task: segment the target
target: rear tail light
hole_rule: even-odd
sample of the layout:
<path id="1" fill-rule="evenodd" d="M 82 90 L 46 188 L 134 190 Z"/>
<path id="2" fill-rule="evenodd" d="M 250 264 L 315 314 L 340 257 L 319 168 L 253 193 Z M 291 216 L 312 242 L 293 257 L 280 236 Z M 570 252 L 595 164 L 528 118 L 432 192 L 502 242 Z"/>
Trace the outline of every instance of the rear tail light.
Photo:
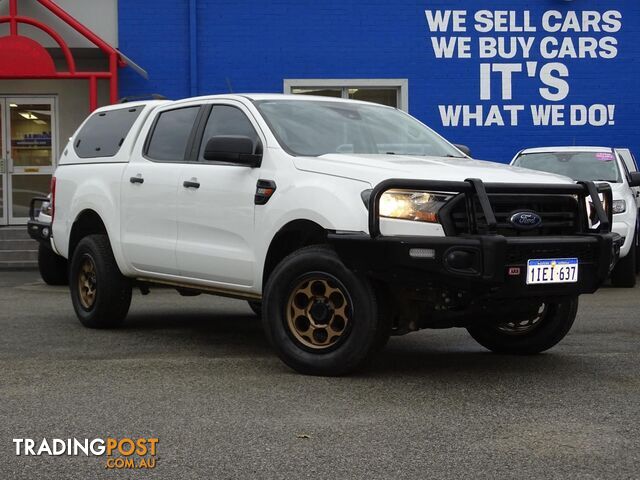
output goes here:
<path id="1" fill-rule="evenodd" d="M 55 210 L 56 188 L 56 177 L 52 176 L 50 188 L 51 196 L 51 201 L 50 205 L 51 211 L 51 225 L 53 225 L 53 223 L 55 216 Z"/>

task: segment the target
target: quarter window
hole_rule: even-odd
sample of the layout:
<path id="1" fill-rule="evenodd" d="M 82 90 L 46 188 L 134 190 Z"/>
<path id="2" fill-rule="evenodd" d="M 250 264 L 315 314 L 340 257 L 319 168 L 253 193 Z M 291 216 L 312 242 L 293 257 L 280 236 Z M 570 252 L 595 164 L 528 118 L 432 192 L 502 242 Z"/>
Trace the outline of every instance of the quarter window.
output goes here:
<path id="1" fill-rule="evenodd" d="M 200 107 L 194 106 L 165 111 L 159 114 L 154 127 L 148 144 L 146 153 L 148 157 L 154 160 L 165 161 L 183 161 L 185 158 L 186 150 L 191 132 Z"/>
<path id="2" fill-rule="evenodd" d="M 239 109 L 235 107 L 224 105 L 214 105 L 209 116 L 202 139 L 199 155 L 199 160 L 202 161 L 206 144 L 208 140 L 215 136 L 242 136 L 249 137 L 253 142 L 255 149 L 259 142 L 259 138 L 253 126 L 245 114 Z"/>
<path id="3" fill-rule="evenodd" d="M 81 158 L 112 157 L 116 155 L 135 121 L 144 107 L 142 106 L 133 107 L 104 111 L 93 114 L 82 127 L 75 138 L 74 147 L 76 154 Z"/>

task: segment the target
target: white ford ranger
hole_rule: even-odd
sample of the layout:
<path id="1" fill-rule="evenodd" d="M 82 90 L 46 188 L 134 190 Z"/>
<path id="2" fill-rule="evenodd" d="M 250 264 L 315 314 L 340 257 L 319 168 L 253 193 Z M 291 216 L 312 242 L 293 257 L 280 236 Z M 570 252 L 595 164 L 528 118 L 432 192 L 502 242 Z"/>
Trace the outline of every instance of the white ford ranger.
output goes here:
<path id="1" fill-rule="evenodd" d="M 579 294 L 594 292 L 615 265 L 620 240 L 611 231 L 611 188 L 540 172 L 474 160 L 412 117 L 392 108 L 361 102 L 300 96 L 266 95 L 222 95 L 170 101 L 141 102 L 100 108 L 81 125 L 64 150 L 52 184 L 53 205 L 52 248 L 68 260 L 72 303 L 81 322 L 91 328 L 117 327 L 127 315 L 133 286 L 146 292 L 152 285 L 169 285 L 186 294 L 204 292 L 249 300 L 262 314 L 266 335 L 283 361 L 299 372 L 324 375 L 343 375 L 363 365 L 393 335 L 425 328 L 465 327 L 478 342 L 492 351 L 516 354 L 536 353 L 552 347 L 566 335 L 575 319 Z"/>

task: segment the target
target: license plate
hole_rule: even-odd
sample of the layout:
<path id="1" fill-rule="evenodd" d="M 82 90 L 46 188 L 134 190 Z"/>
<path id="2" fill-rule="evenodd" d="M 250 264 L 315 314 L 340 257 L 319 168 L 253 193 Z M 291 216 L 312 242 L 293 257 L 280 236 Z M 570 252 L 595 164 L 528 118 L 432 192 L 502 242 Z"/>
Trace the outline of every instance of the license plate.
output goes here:
<path id="1" fill-rule="evenodd" d="M 578 258 L 563 258 L 561 259 L 530 259 L 527 263 L 527 271 L 526 284 L 532 284 L 574 283 L 578 281 Z"/>

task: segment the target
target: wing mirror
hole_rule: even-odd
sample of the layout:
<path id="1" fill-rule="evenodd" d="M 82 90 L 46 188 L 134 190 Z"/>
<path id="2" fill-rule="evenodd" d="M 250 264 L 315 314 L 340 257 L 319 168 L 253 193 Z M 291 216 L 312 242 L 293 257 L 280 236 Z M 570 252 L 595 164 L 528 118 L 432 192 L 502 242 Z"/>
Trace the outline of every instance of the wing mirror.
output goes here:
<path id="1" fill-rule="evenodd" d="M 632 187 L 639 187 L 640 185 L 640 172 L 630 172 L 629 175 L 629 185 Z"/>
<path id="2" fill-rule="evenodd" d="M 454 145 L 457 149 L 461 151 L 466 155 L 470 157 L 471 157 L 471 151 L 469 147 L 465 145 L 459 144 L 454 144 Z"/>
<path id="3" fill-rule="evenodd" d="M 249 137 L 243 136 L 214 136 L 207 141 L 203 156 L 205 160 L 212 161 L 228 162 L 253 168 L 259 167 L 262 160 L 262 148 L 260 144 L 254 147 L 254 142 Z"/>

